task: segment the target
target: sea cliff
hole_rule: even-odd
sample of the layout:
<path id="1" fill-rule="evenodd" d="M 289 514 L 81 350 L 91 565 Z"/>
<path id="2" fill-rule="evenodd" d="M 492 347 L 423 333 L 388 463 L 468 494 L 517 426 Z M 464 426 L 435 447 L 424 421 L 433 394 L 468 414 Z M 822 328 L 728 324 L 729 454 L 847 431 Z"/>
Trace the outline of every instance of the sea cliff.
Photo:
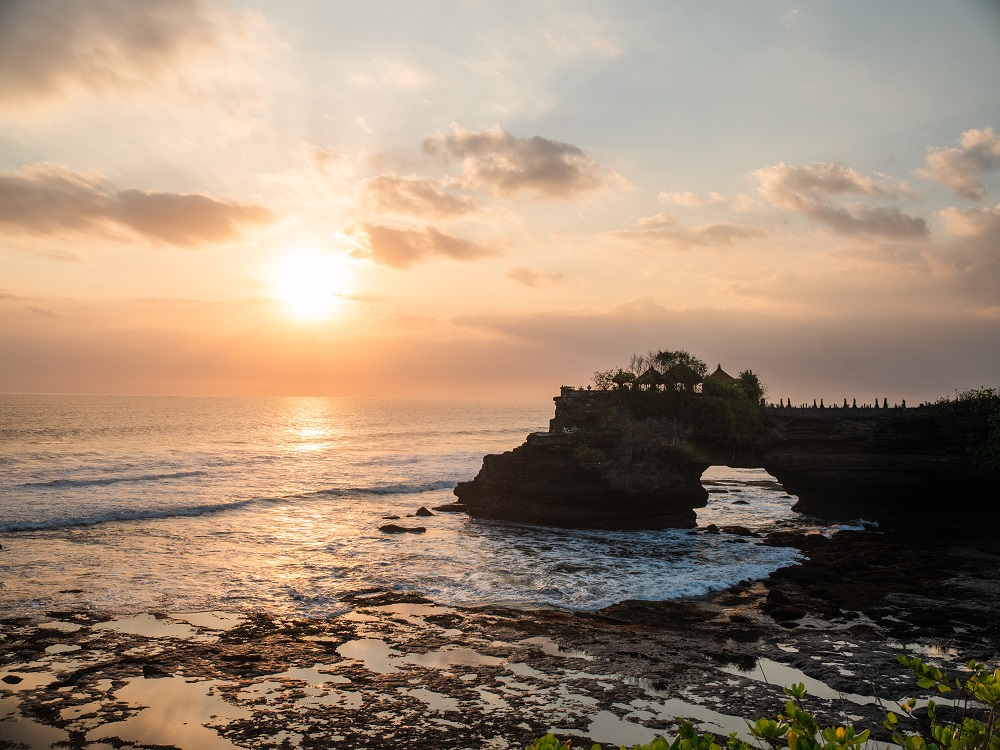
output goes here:
<path id="1" fill-rule="evenodd" d="M 890 526 L 963 517 L 996 515 L 996 504 L 991 500 L 994 481 L 976 460 L 989 441 L 991 409 L 960 400 L 912 408 L 783 408 L 730 403 L 715 395 L 653 391 L 590 391 L 562 388 L 548 432 L 530 434 L 523 445 L 503 454 L 486 456 L 479 474 L 471 481 L 459 483 L 454 492 L 469 515 L 554 526 L 633 529 L 695 526 L 695 509 L 705 504 L 706 493 L 699 480 L 705 469 L 714 464 L 765 468 L 799 498 L 796 509 L 830 519 L 863 517 Z"/>

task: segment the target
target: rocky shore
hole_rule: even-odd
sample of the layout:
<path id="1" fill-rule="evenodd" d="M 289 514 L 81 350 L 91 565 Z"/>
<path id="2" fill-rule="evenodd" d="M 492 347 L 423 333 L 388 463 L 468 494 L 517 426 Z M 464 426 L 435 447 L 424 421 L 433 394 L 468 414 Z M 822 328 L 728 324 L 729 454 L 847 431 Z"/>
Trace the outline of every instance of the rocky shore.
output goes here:
<path id="1" fill-rule="evenodd" d="M 848 720 L 878 726 L 892 700 L 920 693 L 894 657 L 901 651 L 951 667 L 972 657 L 994 663 L 1000 658 L 1000 546 L 989 528 L 944 541 L 907 535 L 842 532 L 832 538 L 775 532 L 763 543 L 798 546 L 807 559 L 761 580 L 701 598 L 666 602 L 629 601 L 592 613 L 488 607 L 447 608 L 417 596 L 383 591 L 358 591 L 349 597 L 354 611 L 326 621 L 202 613 L 113 617 L 92 612 L 50 612 L 41 620 L 7 618 L 0 621 L 0 748 L 152 748 L 439 748 L 520 747 L 547 730 L 574 739 L 574 746 L 591 742 L 632 744 L 672 730 L 675 716 L 689 717 L 719 735 L 746 729 L 739 717 L 772 714 L 781 706 L 781 684 L 806 682 L 812 706 L 825 721 Z"/>

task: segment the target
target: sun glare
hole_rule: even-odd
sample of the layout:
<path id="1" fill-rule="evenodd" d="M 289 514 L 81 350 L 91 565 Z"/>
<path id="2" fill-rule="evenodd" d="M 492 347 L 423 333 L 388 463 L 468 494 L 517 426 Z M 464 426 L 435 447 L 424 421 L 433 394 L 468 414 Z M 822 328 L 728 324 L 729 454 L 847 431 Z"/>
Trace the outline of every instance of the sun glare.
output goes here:
<path id="1" fill-rule="evenodd" d="M 301 320 L 326 320 L 336 316 L 349 299 L 353 273 L 346 259 L 341 256 L 302 253 L 285 258 L 274 268 L 272 282 L 273 296 L 283 304 L 290 315 Z"/>

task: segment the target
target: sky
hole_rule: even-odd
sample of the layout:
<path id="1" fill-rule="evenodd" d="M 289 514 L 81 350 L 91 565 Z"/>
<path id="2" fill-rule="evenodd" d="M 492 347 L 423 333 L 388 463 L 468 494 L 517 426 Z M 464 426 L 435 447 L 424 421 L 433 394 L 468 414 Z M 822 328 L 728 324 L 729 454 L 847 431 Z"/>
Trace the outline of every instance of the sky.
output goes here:
<path id="1" fill-rule="evenodd" d="M 749 367 L 767 383 L 769 399 L 921 401 L 1000 381 L 1000 1 L 905 0 L 818 2 L 657 0 L 648 2 L 380 2 L 157 0 L 3 0 L 0 4 L 0 392 L 502 398 L 545 399 L 648 350 L 683 349 L 734 374 Z"/>

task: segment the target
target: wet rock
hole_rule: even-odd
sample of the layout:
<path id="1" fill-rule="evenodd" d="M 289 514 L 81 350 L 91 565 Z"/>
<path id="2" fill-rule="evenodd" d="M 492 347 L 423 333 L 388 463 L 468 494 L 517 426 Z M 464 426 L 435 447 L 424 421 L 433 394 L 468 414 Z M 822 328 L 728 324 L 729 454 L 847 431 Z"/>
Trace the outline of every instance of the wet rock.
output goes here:
<path id="1" fill-rule="evenodd" d="M 434 511 L 450 513 L 462 513 L 467 512 L 468 505 L 459 502 L 455 502 L 433 507 Z"/>
<path id="2" fill-rule="evenodd" d="M 407 527 L 394 524 L 387 524 L 379 527 L 379 530 L 383 533 L 390 534 L 413 533 L 426 533 L 426 527 Z"/>
<path id="3" fill-rule="evenodd" d="M 733 502 L 732 505 L 749 505 L 749 502 L 745 500 L 740 499 Z"/>
<path id="4" fill-rule="evenodd" d="M 155 664 L 144 664 L 142 670 L 142 674 L 145 679 L 154 679 L 170 677 L 172 675 Z"/>
<path id="5" fill-rule="evenodd" d="M 721 529 L 715 524 L 710 524 L 703 528 L 704 533 L 709 534 L 719 534 Z"/>
<path id="6" fill-rule="evenodd" d="M 425 507 L 422 506 L 416 511 L 415 516 L 420 517 L 428 517 L 436 515 Z"/>
<path id="7" fill-rule="evenodd" d="M 16 675 L 10 674 L 0 678 L 4 683 L 12 685 L 21 683 L 24 679 Z"/>
<path id="8" fill-rule="evenodd" d="M 721 527 L 722 532 L 739 536 L 746 536 L 759 537 L 760 535 L 746 527 L 738 525 L 729 525 Z"/>
<path id="9" fill-rule="evenodd" d="M 399 520 L 401 516 L 395 515 L 386 515 L 381 518 L 384 520 Z"/>
<path id="10" fill-rule="evenodd" d="M 767 546 L 778 547 L 793 547 L 804 550 L 816 549 L 827 545 L 831 541 L 820 533 L 805 533 L 794 531 L 774 531 L 765 536 L 762 543 Z"/>

